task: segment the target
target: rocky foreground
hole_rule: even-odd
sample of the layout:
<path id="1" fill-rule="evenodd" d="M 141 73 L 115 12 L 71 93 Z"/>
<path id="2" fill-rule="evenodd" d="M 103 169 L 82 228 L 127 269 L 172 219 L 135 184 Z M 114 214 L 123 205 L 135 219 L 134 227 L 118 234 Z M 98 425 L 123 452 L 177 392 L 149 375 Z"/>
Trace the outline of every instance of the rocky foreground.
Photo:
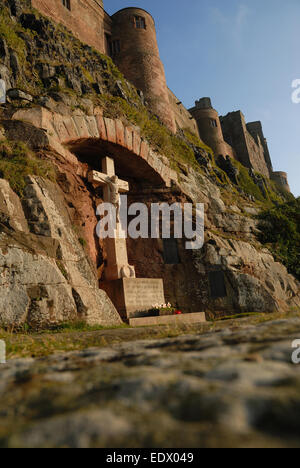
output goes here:
<path id="1" fill-rule="evenodd" d="M 300 365 L 291 364 L 292 341 L 300 337 L 300 318 L 291 318 L 252 325 L 243 320 L 232 326 L 217 329 L 205 334 L 193 334 L 167 339 L 134 341 L 103 348 L 64 353 L 40 359 L 16 359 L 0 367 L 0 447 L 242 447 L 300 447 Z"/>

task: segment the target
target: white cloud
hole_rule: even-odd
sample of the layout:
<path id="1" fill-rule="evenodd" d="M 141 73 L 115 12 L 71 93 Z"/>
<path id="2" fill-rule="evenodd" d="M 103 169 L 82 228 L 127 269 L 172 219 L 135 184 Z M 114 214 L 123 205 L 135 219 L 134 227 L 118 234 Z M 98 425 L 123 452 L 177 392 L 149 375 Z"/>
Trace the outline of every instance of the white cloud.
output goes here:
<path id="1" fill-rule="evenodd" d="M 232 39 L 237 46 L 241 46 L 243 35 L 244 29 L 251 14 L 250 8 L 245 4 L 240 4 L 233 15 L 228 15 L 223 11 L 219 8 L 215 7 L 211 10 L 213 21 L 224 29 L 224 30 Z"/>

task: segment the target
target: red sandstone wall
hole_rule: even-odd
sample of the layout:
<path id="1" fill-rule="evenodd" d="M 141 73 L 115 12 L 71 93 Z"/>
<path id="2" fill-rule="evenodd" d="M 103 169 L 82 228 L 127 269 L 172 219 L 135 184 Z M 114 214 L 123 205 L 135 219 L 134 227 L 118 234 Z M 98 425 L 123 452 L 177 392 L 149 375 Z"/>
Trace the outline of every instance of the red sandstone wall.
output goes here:
<path id="1" fill-rule="evenodd" d="M 68 10 L 63 4 L 62 0 L 32 0 L 32 6 L 38 10 L 43 14 L 64 25 L 79 39 L 83 42 L 94 47 L 100 52 L 105 53 L 105 45 L 103 0 L 70 0 L 71 4 L 71 11 Z M 108 22 L 106 18 L 106 27 L 109 27 Z"/>
<path id="2" fill-rule="evenodd" d="M 251 168 L 267 177 L 271 177 L 269 171 L 265 158 L 263 146 L 259 138 L 256 142 L 247 129 L 244 116 L 241 111 L 229 113 L 227 116 L 221 118 L 222 127 L 225 140 L 232 145 L 236 153 L 238 159 L 245 167 Z"/>
<path id="3" fill-rule="evenodd" d="M 191 119 L 191 114 L 184 106 L 172 91 L 169 88 L 169 99 L 170 105 L 174 114 L 176 123 L 179 128 L 183 129 L 187 129 L 196 135 L 199 136 L 198 126 L 194 118 Z"/>

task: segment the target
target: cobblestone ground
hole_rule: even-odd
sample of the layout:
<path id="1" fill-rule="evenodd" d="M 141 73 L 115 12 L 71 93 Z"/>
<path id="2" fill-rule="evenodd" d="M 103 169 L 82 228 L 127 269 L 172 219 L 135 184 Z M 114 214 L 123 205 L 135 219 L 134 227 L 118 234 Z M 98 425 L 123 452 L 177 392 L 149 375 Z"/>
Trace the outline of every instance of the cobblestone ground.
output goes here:
<path id="1" fill-rule="evenodd" d="M 187 335 L 169 339 L 136 341 L 104 348 L 65 353 L 40 359 L 18 359 L 0 367 L 0 447 L 136 447 L 300 447 L 300 367 L 291 363 L 292 341 L 300 337 L 300 318 L 291 318 L 269 322 L 253 326 L 244 325 L 240 328 L 226 328 L 208 333 Z"/>

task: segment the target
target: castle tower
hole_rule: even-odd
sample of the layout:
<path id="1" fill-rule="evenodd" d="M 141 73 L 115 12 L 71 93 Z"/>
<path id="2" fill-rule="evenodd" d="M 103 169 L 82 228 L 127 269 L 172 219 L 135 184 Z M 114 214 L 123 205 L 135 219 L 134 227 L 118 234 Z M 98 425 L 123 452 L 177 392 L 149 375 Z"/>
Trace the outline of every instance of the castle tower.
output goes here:
<path id="1" fill-rule="evenodd" d="M 212 107 L 211 100 L 210 98 L 203 98 L 195 102 L 195 107 L 189 110 L 189 111 L 196 120 L 198 126 L 201 139 L 209 146 L 212 148 L 216 156 L 222 155 L 224 157 L 228 155 L 234 157 L 232 148 L 225 142 L 221 125 L 218 112 Z"/>
<path id="2" fill-rule="evenodd" d="M 153 113 L 158 116 L 163 123 L 174 133 L 176 133 L 176 127 L 175 118 L 169 100 L 164 68 L 159 55 L 159 51 L 157 43 L 155 23 L 151 15 L 143 9 L 137 8 L 126 8 L 119 11 L 112 16 L 112 22 L 111 53 L 113 60 L 128 80 L 134 84 L 137 89 L 143 91 L 146 100 Z"/>
<path id="3" fill-rule="evenodd" d="M 278 186 L 288 192 L 291 192 L 290 187 L 288 181 L 288 176 L 286 172 L 278 171 L 271 173 L 271 179 L 275 181 Z"/>

